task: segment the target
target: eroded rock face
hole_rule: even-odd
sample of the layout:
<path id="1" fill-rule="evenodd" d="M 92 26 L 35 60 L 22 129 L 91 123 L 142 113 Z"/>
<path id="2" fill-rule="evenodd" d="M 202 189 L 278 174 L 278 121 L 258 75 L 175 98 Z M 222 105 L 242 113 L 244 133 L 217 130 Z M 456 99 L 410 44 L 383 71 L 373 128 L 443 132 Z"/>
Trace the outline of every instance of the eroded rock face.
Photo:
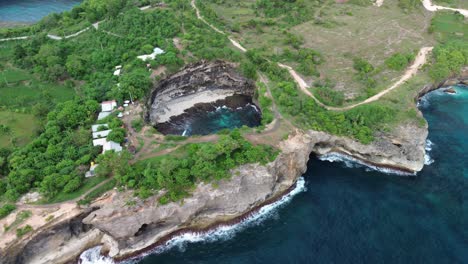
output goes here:
<path id="1" fill-rule="evenodd" d="M 105 242 L 105 246 L 111 257 L 120 258 L 139 252 L 181 230 L 202 230 L 217 223 L 233 219 L 272 199 L 281 195 L 295 183 L 298 177 L 306 171 L 310 153 L 316 153 L 320 155 L 338 152 L 349 155 L 373 164 L 411 172 L 420 170 L 424 164 L 424 148 L 427 132 L 426 128 L 412 127 L 408 124 L 397 128 L 399 137 L 381 137 L 374 144 L 364 145 L 347 138 L 334 136 L 322 132 L 310 131 L 305 133 L 297 132 L 286 141 L 280 142 L 281 153 L 274 162 L 263 166 L 256 164 L 244 165 L 233 171 L 233 179 L 221 181 L 217 187 L 203 183 L 198 186 L 191 197 L 184 199 L 184 203 L 172 203 L 165 205 L 159 205 L 156 199 L 150 199 L 145 203 L 141 202 L 133 207 L 126 206 L 126 202 L 132 198 L 131 194 L 116 196 L 113 202 L 90 214 L 83 222 L 95 227 L 109 235 Z"/>
<path id="2" fill-rule="evenodd" d="M 0 251 L 0 263 L 5 264 L 22 264 L 33 263 L 37 264 L 48 263 L 69 263 L 78 257 L 80 253 L 88 248 L 99 244 L 103 235 L 98 229 L 83 224 L 82 221 L 93 209 L 89 208 L 83 210 L 79 214 L 64 221 L 46 227 L 32 237 L 21 240 L 8 246 L 4 251 Z"/>
<path id="3" fill-rule="evenodd" d="M 81 221 L 81 217 L 43 232 L 25 244 L 14 247 L 15 253 L 8 256 L 4 263 L 51 263 L 65 263 L 74 259 L 79 252 L 87 248 L 101 244 L 106 253 L 117 259 L 126 257 L 142 251 L 171 236 L 185 230 L 202 230 L 219 223 L 231 221 L 281 196 L 290 189 L 307 168 L 307 162 L 311 153 L 322 155 L 336 152 L 346 154 L 376 165 L 409 171 L 419 171 L 424 163 L 424 147 L 428 128 L 405 124 L 396 128 L 391 136 L 382 135 L 372 144 L 364 145 L 344 137 L 333 136 L 323 132 L 311 131 L 293 133 L 288 139 L 280 143 L 281 152 L 274 161 L 264 166 L 257 164 L 244 165 L 232 171 L 232 179 L 220 181 L 217 186 L 201 183 L 194 191 L 191 197 L 184 199 L 183 203 L 172 203 L 165 205 L 160 205 L 155 197 L 142 201 L 137 201 L 136 205 L 129 206 L 128 201 L 136 199 L 131 192 L 116 193 L 110 202 L 103 204 L 100 208 L 82 215 L 86 217 Z"/>
<path id="4" fill-rule="evenodd" d="M 420 127 L 414 124 L 403 124 L 393 129 L 392 135 L 379 135 L 373 143 L 365 145 L 348 138 L 331 135 L 323 132 L 311 131 L 307 133 L 314 140 L 313 152 L 318 155 L 324 155 L 332 153 L 343 154 L 357 159 L 366 164 L 389 168 L 412 174 L 419 171 L 423 168 L 424 164 L 425 146 L 428 133 L 427 127 Z"/>
<path id="5" fill-rule="evenodd" d="M 282 152 L 275 161 L 265 166 L 257 164 L 244 165 L 233 171 L 233 179 L 221 181 L 218 186 L 203 183 L 198 186 L 191 197 L 184 199 L 183 203 L 172 203 L 165 205 L 161 205 L 154 199 L 149 199 L 147 203 L 140 203 L 133 207 L 125 206 L 127 199 L 132 196 L 120 195 L 113 202 L 90 214 L 83 222 L 99 229 L 113 238 L 107 241 L 105 246 L 109 251 L 110 256 L 119 258 L 146 248 L 168 235 L 183 228 L 202 229 L 219 222 L 231 220 L 274 198 L 293 186 L 298 177 L 304 173 L 307 168 L 307 163 L 311 149 L 310 139 L 302 134 L 298 134 L 281 144 Z"/>
<path id="6" fill-rule="evenodd" d="M 201 61 L 196 63 L 188 65 L 184 69 L 161 81 L 153 90 L 147 105 L 148 110 L 146 116 L 147 121 L 154 125 L 161 123 L 170 122 L 171 118 L 180 115 L 197 104 L 216 102 L 232 95 L 242 95 L 253 96 L 255 88 L 253 81 L 245 78 L 235 71 L 235 65 L 227 62 L 219 61 L 209 62 L 205 61 Z"/>

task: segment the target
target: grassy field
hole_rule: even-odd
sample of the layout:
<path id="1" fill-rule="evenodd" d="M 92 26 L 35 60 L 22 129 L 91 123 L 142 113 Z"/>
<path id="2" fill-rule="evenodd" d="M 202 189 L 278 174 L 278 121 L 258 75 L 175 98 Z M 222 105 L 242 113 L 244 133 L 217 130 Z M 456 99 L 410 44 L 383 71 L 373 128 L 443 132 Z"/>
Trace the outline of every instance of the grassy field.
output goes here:
<path id="1" fill-rule="evenodd" d="M 0 147 L 8 147 L 21 146 L 28 143 L 39 127 L 38 121 L 32 113 L 32 107 L 39 102 L 45 103 L 49 105 L 69 100 L 73 98 L 75 93 L 74 89 L 68 86 L 57 83 L 48 83 L 40 80 L 34 75 L 25 70 L 13 66 L 11 62 L 13 48 L 16 44 L 12 42 L 0 43 L 0 125 L 6 125 L 8 132 L 0 132 Z"/>
<path id="2" fill-rule="evenodd" d="M 73 99 L 75 92 L 73 89 L 56 83 L 46 83 L 40 82 L 33 77 L 27 81 L 12 83 L 0 86 L 0 105 L 9 109 L 20 109 L 24 108 L 28 109 L 40 101 L 45 99 L 45 97 L 50 97 L 53 102 L 57 103 Z M 17 78 L 16 76 L 11 78 Z"/>
<path id="3" fill-rule="evenodd" d="M 457 8 L 468 9 L 468 1 L 464 0 L 432 0 L 433 4 L 449 7 Z"/>
<path id="4" fill-rule="evenodd" d="M 287 36 L 286 32 L 294 34 L 303 40 L 301 47 L 314 49 L 324 55 L 325 62 L 318 67 L 321 80 L 329 79 L 334 90 L 343 92 L 348 103 L 361 100 L 368 96 L 365 85 L 362 81 L 358 80 L 356 72 L 353 68 L 353 58 L 362 58 L 370 62 L 376 69 L 373 78 L 378 82 L 372 92 L 375 93 L 386 88 L 400 77 L 403 72 L 389 69 L 385 66 L 384 61 L 395 53 L 410 53 L 418 51 L 421 47 L 434 45 L 435 41 L 434 36 L 428 33 L 432 15 L 422 9 L 416 9 L 409 13 L 403 12 L 396 2 L 390 1 L 380 8 L 372 6 L 361 6 L 350 4 L 338 4 L 333 1 L 305 1 L 310 13 L 314 14 L 311 20 L 291 27 L 280 18 L 258 18 L 253 8 L 255 1 L 246 0 L 238 2 L 227 0 L 220 4 L 209 4 L 222 22 L 228 24 L 227 28 L 231 28 L 237 30 L 233 33 L 248 49 L 259 48 L 264 54 L 279 55 L 286 49 L 295 50 L 292 46 L 287 43 Z M 275 22 L 269 24 L 261 23 L 255 27 L 246 26 L 252 18 L 263 22 L 270 20 Z M 318 78 L 310 76 L 302 76 L 312 86 Z M 290 66 L 297 67 L 294 62 L 289 62 Z"/>
<path id="5" fill-rule="evenodd" d="M 435 15 L 431 25 L 431 31 L 434 31 L 435 36 L 437 40 L 442 41 L 449 39 L 459 39 L 468 40 L 468 19 L 466 19 L 461 15 L 454 15 L 453 12 L 445 11 L 440 11 Z"/>
<path id="6" fill-rule="evenodd" d="M 40 202 L 44 204 L 53 203 L 57 203 L 66 201 L 74 199 L 79 197 L 95 186 L 107 179 L 104 177 L 99 177 L 95 176 L 95 177 L 85 179 L 83 184 L 82 187 L 75 191 L 71 193 L 66 193 L 62 192 L 60 193 L 52 199 L 42 201 Z"/>
<path id="7" fill-rule="evenodd" d="M 37 122 L 34 116 L 30 114 L 17 113 L 9 111 L 0 111 L 0 125 L 5 125 L 10 128 L 11 132 L 0 134 L 0 148 L 7 147 L 20 146 L 24 145 L 30 141 L 35 132 L 38 128 Z"/>

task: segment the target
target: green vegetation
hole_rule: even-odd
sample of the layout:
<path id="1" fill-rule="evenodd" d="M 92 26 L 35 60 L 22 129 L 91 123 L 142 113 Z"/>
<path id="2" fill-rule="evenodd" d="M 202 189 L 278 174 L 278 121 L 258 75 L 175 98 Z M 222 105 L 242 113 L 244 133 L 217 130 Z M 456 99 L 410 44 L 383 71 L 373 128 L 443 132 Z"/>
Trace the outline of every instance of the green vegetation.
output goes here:
<path id="1" fill-rule="evenodd" d="M 24 221 L 32 216 L 32 212 L 28 210 L 24 210 L 17 213 L 15 220 L 8 226 L 4 226 L 4 228 L 5 232 L 6 232 L 22 224 Z"/>
<path id="2" fill-rule="evenodd" d="M 320 86 L 322 87 L 318 87 L 314 88 L 313 92 L 316 98 L 325 104 L 331 106 L 342 106 L 344 102 L 344 96 L 343 92 L 334 91 L 328 87 L 326 87 Z"/>
<path id="3" fill-rule="evenodd" d="M 34 115 L 16 112 L 8 111 L 0 111 L 0 124 L 3 128 L 3 132 L 0 133 L 0 150 L 3 148 L 7 148 L 9 149 L 22 146 L 28 143 L 37 132 L 38 132 L 39 126 L 37 118 L 36 119 Z M 11 151 L 5 152 L 6 150 L 0 152 L 0 175 L 6 175 L 7 163 L 6 165 L 7 158 Z"/>
<path id="4" fill-rule="evenodd" d="M 416 8 L 421 6 L 421 1 L 419 0 L 398 0 L 398 5 L 403 9 L 408 12 L 409 11 Z"/>
<path id="5" fill-rule="evenodd" d="M 107 179 L 104 177 L 95 176 L 95 177 L 88 178 L 84 179 L 81 187 L 80 187 L 76 190 L 72 192 L 68 192 L 62 191 L 52 198 L 47 199 L 47 198 L 40 202 L 44 204 L 54 203 L 58 203 L 70 200 L 76 199 L 105 180 Z"/>
<path id="6" fill-rule="evenodd" d="M 56 109 L 48 114 L 44 132 L 28 145 L 13 152 L 9 160 L 10 171 L 6 179 L 8 188 L 5 193 L 6 199 L 15 200 L 22 194 L 27 192 L 33 187 L 39 187 L 40 192 L 47 198 L 52 198 L 62 191 L 70 193 L 80 188 L 83 182 L 84 171 L 82 166 L 90 163 L 99 153 L 99 149 L 92 146 L 88 130 L 90 125 L 94 122 L 95 114 L 99 108 L 99 104 L 94 101 L 70 101 L 59 104 Z"/>
<path id="7" fill-rule="evenodd" d="M 22 228 L 18 228 L 16 231 L 16 235 L 17 237 L 21 237 L 30 232 L 34 230 L 33 229 L 30 225 L 26 225 L 26 226 Z"/>
<path id="8" fill-rule="evenodd" d="M 100 186 L 93 190 L 89 193 L 82 199 L 79 201 L 78 202 L 79 205 L 85 205 L 89 204 L 94 200 L 98 198 L 108 191 L 113 189 L 114 188 L 116 184 L 116 180 L 112 179 L 106 183 Z"/>
<path id="9" fill-rule="evenodd" d="M 178 135 L 167 135 L 163 138 L 167 141 L 183 141 L 187 139 L 187 137 Z"/>
<path id="10" fill-rule="evenodd" d="M 439 45 L 434 48 L 433 52 L 435 61 L 432 66 L 429 72 L 431 78 L 435 81 L 441 81 L 449 77 L 459 74 L 462 67 L 468 64 L 468 42 L 453 41 L 446 44 Z"/>
<path id="11" fill-rule="evenodd" d="M 409 54 L 394 53 L 392 56 L 385 60 L 385 63 L 389 69 L 400 71 L 403 70 L 409 65 L 411 61 L 413 61 L 415 57 L 414 54 L 409 53 Z"/>
<path id="12" fill-rule="evenodd" d="M 6 204 L 1 207 L 0 208 L 0 219 L 2 219 L 9 215 L 12 212 L 16 209 L 16 206 L 12 204 Z"/>
<path id="13" fill-rule="evenodd" d="M 224 179 L 230 176 L 229 170 L 243 164 L 260 162 L 264 164 L 276 158 L 277 151 L 267 146 L 254 146 L 242 137 L 237 129 L 226 135 L 220 135 L 219 141 L 215 143 L 201 143 L 185 145 L 176 152 L 168 155 L 149 160 L 142 161 L 132 166 L 128 165 L 130 155 L 125 153 L 118 155 L 112 152 L 107 153 L 100 158 L 99 175 L 113 175 L 118 184 L 137 189 L 137 194 L 142 198 L 147 198 L 157 190 L 163 189 L 167 191 L 160 202 L 177 201 L 189 195 L 190 191 L 198 181 L 211 182 Z"/>
<path id="14" fill-rule="evenodd" d="M 267 90 L 265 84 L 259 82 L 258 84 L 257 82 L 258 94 L 258 102 L 259 102 L 262 113 L 262 120 L 261 122 L 263 126 L 269 124 L 273 121 L 274 117 L 274 115 L 272 111 L 272 103 L 273 103 L 272 99 L 268 97 L 267 92 Z"/>
<path id="15" fill-rule="evenodd" d="M 131 125 L 136 132 L 140 132 L 143 127 L 144 124 L 142 119 L 140 118 L 136 119 L 131 121 Z"/>
<path id="16" fill-rule="evenodd" d="M 467 41 L 468 37 L 468 23 L 462 14 L 445 11 L 438 11 L 434 16 L 431 21 L 431 25 L 428 30 L 429 32 L 434 34 L 434 36 L 438 41 L 442 42 L 446 42 L 452 40 L 460 40 Z"/>

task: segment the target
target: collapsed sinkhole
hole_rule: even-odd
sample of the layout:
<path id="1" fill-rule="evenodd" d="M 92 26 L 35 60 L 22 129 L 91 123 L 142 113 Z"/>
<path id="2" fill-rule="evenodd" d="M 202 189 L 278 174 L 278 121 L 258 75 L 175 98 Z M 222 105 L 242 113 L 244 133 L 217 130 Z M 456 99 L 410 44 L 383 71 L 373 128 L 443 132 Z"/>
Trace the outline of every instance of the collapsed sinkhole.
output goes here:
<path id="1" fill-rule="evenodd" d="M 180 71 L 160 81 L 152 91 L 147 104 L 146 121 L 163 134 L 190 135 L 204 135 L 211 134 L 224 129 L 231 129 L 244 126 L 255 127 L 261 125 L 261 113 L 254 101 L 255 85 L 253 81 L 246 78 L 236 71 L 236 64 L 222 61 L 201 61 L 187 66 Z"/>

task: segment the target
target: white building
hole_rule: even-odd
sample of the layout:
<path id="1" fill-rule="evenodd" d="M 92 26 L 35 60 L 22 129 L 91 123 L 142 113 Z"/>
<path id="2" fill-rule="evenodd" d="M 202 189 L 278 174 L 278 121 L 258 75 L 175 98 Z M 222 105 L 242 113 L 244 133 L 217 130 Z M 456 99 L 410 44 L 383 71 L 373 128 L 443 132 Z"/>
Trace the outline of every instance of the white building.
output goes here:
<path id="1" fill-rule="evenodd" d="M 92 132 L 98 132 L 98 131 L 100 127 L 105 127 L 103 128 L 108 129 L 108 124 L 94 124 L 96 125 L 92 125 Z"/>
<path id="2" fill-rule="evenodd" d="M 99 164 L 96 164 L 92 163 L 92 164 L 89 171 L 86 172 L 85 175 L 86 178 L 92 177 L 96 175 L 95 170 L 98 165 Z"/>
<path id="3" fill-rule="evenodd" d="M 106 138 L 99 138 L 101 139 L 97 139 L 93 140 L 93 146 L 104 146 L 104 143 L 105 145 L 107 141 Z"/>
<path id="4" fill-rule="evenodd" d="M 101 131 L 93 132 L 93 139 L 104 138 L 106 138 L 112 130 L 103 130 L 105 131 Z"/>
<path id="5" fill-rule="evenodd" d="M 119 143 L 112 141 L 106 141 L 106 142 L 103 146 L 103 153 L 105 153 L 107 151 L 114 150 L 116 152 L 121 152 L 122 150 L 122 148 Z"/>
<path id="6" fill-rule="evenodd" d="M 153 51 L 153 53 L 145 55 L 137 56 L 137 58 L 142 60 L 145 61 L 149 59 L 150 59 L 154 60 L 156 56 L 164 53 L 164 50 L 161 49 L 157 47 L 155 47 Z"/>
<path id="7" fill-rule="evenodd" d="M 98 120 L 101 120 L 105 118 L 111 114 L 111 112 L 100 112 L 98 116 Z"/>
<path id="8" fill-rule="evenodd" d="M 102 112 L 109 112 L 113 110 L 113 109 L 117 107 L 117 102 L 114 100 L 110 101 L 105 101 L 101 103 Z"/>

